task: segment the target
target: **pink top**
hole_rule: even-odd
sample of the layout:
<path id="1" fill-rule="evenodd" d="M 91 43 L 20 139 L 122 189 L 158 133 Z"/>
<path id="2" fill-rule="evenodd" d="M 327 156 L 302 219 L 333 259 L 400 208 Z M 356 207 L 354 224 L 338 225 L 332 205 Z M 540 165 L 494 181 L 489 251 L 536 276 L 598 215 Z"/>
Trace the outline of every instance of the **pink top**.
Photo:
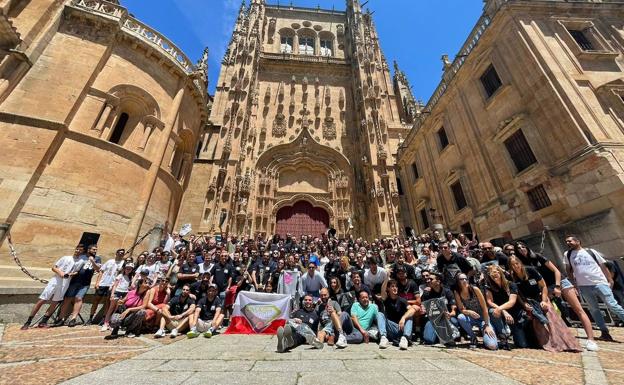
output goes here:
<path id="1" fill-rule="evenodd" d="M 126 307 L 129 308 L 140 306 L 142 303 L 143 298 L 143 294 L 137 292 L 137 290 L 132 290 L 128 292 L 125 303 Z"/>

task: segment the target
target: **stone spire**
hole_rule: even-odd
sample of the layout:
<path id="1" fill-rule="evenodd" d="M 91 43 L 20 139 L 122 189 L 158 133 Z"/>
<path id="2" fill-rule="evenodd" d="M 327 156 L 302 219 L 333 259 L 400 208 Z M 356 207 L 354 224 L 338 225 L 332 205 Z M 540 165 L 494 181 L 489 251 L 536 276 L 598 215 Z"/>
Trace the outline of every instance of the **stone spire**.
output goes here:
<path id="1" fill-rule="evenodd" d="M 413 123 L 418 107 L 414 98 L 409 81 L 403 71 L 399 69 L 398 63 L 394 60 L 394 74 L 393 85 L 395 93 L 396 94 L 399 107 L 399 111 L 402 121 L 406 123 Z"/>

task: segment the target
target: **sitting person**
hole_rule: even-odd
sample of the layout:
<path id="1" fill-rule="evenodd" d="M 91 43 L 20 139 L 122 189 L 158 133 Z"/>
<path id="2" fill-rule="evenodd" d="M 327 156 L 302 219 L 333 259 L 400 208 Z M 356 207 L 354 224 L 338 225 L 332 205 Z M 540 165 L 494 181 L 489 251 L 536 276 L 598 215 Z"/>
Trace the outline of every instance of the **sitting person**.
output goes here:
<path id="1" fill-rule="evenodd" d="M 345 348 L 347 345 L 347 341 L 340 322 L 339 315 L 341 311 L 339 304 L 330 298 L 329 289 L 327 288 L 320 289 L 320 303 L 317 305 L 316 310 L 319 316 L 321 329 L 317 334 L 317 338 L 323 343 L 327 337 L 329 346 L 334 345 L 334 337 L 337 332 L 338 335 L 338 339 L 336 343 L 336 348 Z"/>
<path id="2" fill-rule="evenodd" d="M 456 316 L 456 308 L 454 296 L 450 290 L 442 284 L 442 275 L 438 273 L 431 273 L 427 281 L 428 286 L 424 291 L 421 297 L 421 301 L 423 305 L 421 308 L 421 313 L 426 315 L 425 311 L 428 301 L 444 298 L 446 301 L 446 308 L 444 312 L 444 316 L 452 325 L 457 326 L 459 325 Z M 427 319 L 423 333 L 423 339 L 426 344 L 436 344 L 439 340 L 439 334 L 441 331 L 436 329 L 431 319 Z M 448 344 L 453 344 L 452 340 L 443 341 Z"/>
<path id="3" fill-rule="evenodd" d="M 569 351 L 572 352 L 580 352 L 581 348 L 578 342 L 571 333 L 561 318 L 554 310 L 550 302 L 548 295 L 548 290 L 544 280 L 537 270 L 532 267 L 525 267 L 516 255 L 509 257 L 509 269 L 512 275 L 513 281 L 517 284 L 521 302 L 525 310 L 529 314 L 532 321 L 533 330 L 540 346 L 545 350 L 553 352 Z"/>
<path id="4" fill-rule="evenodd" d="M 124 336 L 132 337 L 141 333 L 146 312 L 147 305 L 150 301 L 150 289 L 152 282 L 147 278 L 142 278 L 136 281 L 136 288 L 128 292 L 125 298 L 119 300 L 119 305 L 116 310 L 116 313 L 112 315 L 110 323 L 112 330 L 111 334 L 105 337 L 105 339 L 114 339 L 118 337 L 119 328 L 124 327 L 126 332 Z"/>
<path id="5" fill-rule="evenodd" d="M 184 330 L 188 326 L 189 316 L 195 312 L 195 304 L 190 294 L 190 287 L 188 284 L 184 284 L 180 295 L 173 297 L 166 306 L 161 309 L 160 327 L 153 337 L 157 338 L 164 337 L 165 333 L 165 328 L 171 330 L 170 338 L 174 338 L 178 336 L 179 332 Z"/>
<path id="6" fill-rule="evenodd" d="M 284 352 L 306 343 L 317 349 L 323 349 L 323 344 L 316 336 L 319 324 L 319 317 L 315 309 L 313 298 L 311 294 L 305 294 L 303 300 L 303 307 L 292 313 L 289 320 L 284 327 L 279 327 L 277 331 L 277 350 L 280 354 Z"/>
<path id="7" fill-rule="evenodd" d="M 509 334 L 513 335 L 514 346 L 525 349 L 528 345 L 524 328 L 526 324 L 522 318 L 522 310 L 517 299 L 518 288 L 515 283 L 507 281 L 503 269 L 499 266 L 488 266 L 486 276 L 486 284 L 485 288 L 486 300 L 489 307 L 490 321 L 498 337 L 500 343 L 503 348 L 510 349 L 507 341 Z"/>
<path id="8" fill-rule="evenodd" d="M 383 296 L 384 313 L 380 315 L 380 321 L 379 329 L 381 336 L 379 347 L 383 348 L 387 347 L 388 340 L 394 343 L 398 343 L 399 348 L 403 350 L 407 349 L 412 332 L 412 318 L 416 313 L 414 308 L 408 305 L 408 301 L 398 295 L 398 286 L 396 280 L 390 280 L 387 284 L 386 292 Z"/>
<path id="9" fill-rule="evenodd" d="M 369 295 L 366 291 L 360 291 L 358 297 L 358 301 L 352 305 L 350 315 L 346 312 L 342 312 L 340 317 L 342 329 L 346 335 L 347 342 L 350 344 L 358 344 L 363 342 L 368 343 L 371 339 L 376 340 L 378 337 L 378 329 L 374 329 L 374 323 L 380 325 L 379 317 L 380 313 L 376 304 L 370 304 Z"/>
<path id="10" fill-rule="evenodd" d="M 484 344 L 487 349 L 494 350 L 498 350 L 498 344 L 495 332 L 489 321 L 489 314 L 487 305 L 484 296 L 479 288 L 470 284 L 466 274 L 461 273 L 457 275 L 456 289 L 454 293 L 457 308 L 460 313 L 457 317 L 460 325 L 468 335 L 470 339 L 470 348 L 477 348 L 477 338 L 472 328 L 476 326 L 482 331 Z"/>
<path id="11" fill-rule="evenodd" d="M 193 314 L 190 315 L 189 320 L 190 330 L 187 334 L 187 338 L 196 338 L 201 332 L 207 338 L 211 338 L 218 329 L 223 321 L 224 317 L 222 313 L 223 303 L 218 294 L 218 287 L 214 284 L 210 284 L 207 289 L 206 294 L 199 301 Z"/>
<path id="12" fill-rule="evenodd" d="M 170 295 L 169 280 L 163 277 L 159 277 L 156 281 L 156 285 L 150 289 L 149 299 L 150 299 L 146 309 L 145 324 L 145 328 L 152 331 L 157 328 L 160 322 L 161 312 L 162 308 L 164 308 L 169 301 Z"/>

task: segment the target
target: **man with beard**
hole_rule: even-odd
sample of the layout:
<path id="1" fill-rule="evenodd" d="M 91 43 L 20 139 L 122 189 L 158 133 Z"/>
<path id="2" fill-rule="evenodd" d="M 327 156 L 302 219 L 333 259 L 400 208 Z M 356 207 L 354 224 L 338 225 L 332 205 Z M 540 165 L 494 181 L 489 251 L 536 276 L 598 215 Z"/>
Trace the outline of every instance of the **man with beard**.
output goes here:
<path id="1" fill-rule="evenodd" d="M 425 314 L 426 301 L 441 298 L 446 298 L 446 308 L 444 312 L 444 317 L 452 323 L 456 328 L 459 324 L 459 323 L 456 317 L 457 309 L 454 296 L 450 290 L 443 285 L 441 275 L 436 273 L 430 273 L 427 283 L 428 287 L 424 292 L 421 298 L 423 305 L 421 308 L 421 314 Z M 434 325 L 431 320 L 427 320 L 423 334 L 424 341 L 428 344 L 435 344 L 438 340 L 438 335 Z"/>
<path id="2" fill-rule="evenodd" d="M 160 327 L 154 336 L 156 338 L 164 337 L 165 333 L 165 327 L 171 331 L 170 337 L 174 338 L 178 336 L 179 332 L 184 330 L 187 326 L 189 320 L 189 316 L 195 312 L 195 302 L 190 295 L 190 285 L 184 284 L 180 295 L 173 297 L 166 306 L 161 309 L 162 316 L 160 322 Z"/>
<path id="3" fill-rule="evenodd" d="M 320 303 L 317 305 L 316 310 L 319 316 L 321 329 L 317 335 L 318 338 L 321 343 L 325 342 L 326 336 L 327 338 L 328 345 L 333 345 L 335 335 L 334 330 L 338 333 L 338 339 L 335 346 L 340 349 L 345 348 L 347 345 L 346 337 L 342 330 L 342 326 L 340 322 L 339 316 L 341 309 L 338 303 L 330 298 L 329 291 L 326 287 L 320 290 Z"/>
<path id="4" fill-rule="evenodd" d="M 303 307 L 291 314 L 290 319 L 284 327 L 279 327 L 277 331 L 277 350 L 280 354 L 284 352 L 306 343 L 313 346 L 316 349 L 323 349 L 323 344 L 316 336 L 316 330 L 318 330 L 319 320 L 319 316 L 315 309 L 313 299 L 311 295 L 305 295 L 303 299 Z"/>
<path id="5" fill-rule="evenodd" d="M 391 274 L 390 278 L 396 280 L 397 276 L 398 268 L 401 267 L 405 268 L 406 273 L 408 278 L 412 280 L 416 280 L 416 274 L 414 266 L 412 266 L 406 263 L 405 256 L 402 252 L 399 251 L 396 262 L 391 266 Z"/>
<path id="6" fill-rule="evenodd" d="M 443 283 L 448 287 L 452 287 L 455 285 L 456 277 L 459 273 L 463 273 L 470 277 L 475 274 L 475 271 L 470 263 L 463 257 L 456 253 L 451 251 L 448 241 L 442 241 L 439 245 L 440 252 L 437 258 L 437 270 L 443 275 Z"/>
<path id="7" fill-rule="evenodd" d="M 393 343 L 398 343 L 400 350 L 406 350 L 408 347 L 408 342 L 411 337 L 412 331 L 412 317 L 416 314 L 415 309 L 408 305 L 408 301 L 398 296 L 398 286 L 396 281 L 390 280 L 387 285 L 387 289 L 384 300 L 384 312 L 379 318 L 384 320 L 379 327 L 381 336 L 380 348 L 387 348 L 388 340 Z"/>
<path id="8" fill-rule="evenodd" d="M 206 272 L 201 275 L 200 280 L 190 285 L 191 294 L 194 296 L 196 301 L 198 301 L 205 296 L 209 285 L 211 280 L 210 272 Z"/>
<path id="9" fill-rule="evenodd" d="M 271 261 L 269 252 L 265 251 L 262 256 L 262 260 L 257 263 L 252 272 L 252 281 L 256 291 L 263 291 L 266 284 L 270 279 L 273 272 L 276 268 L 275 262 Z"/>
<path id="10" fill-rule="evenodd" d="M 327 288 L 327 283 L 323 277 L 316 269 L 316 264 L 310 261 L 308 264 L 308 272 L 302 276 L 302 288 L 305 294 L 312 295 L 315 300 L 319 298 L 320 294 L 320 288 Z"/>
<path id="11" fill-rule="evenodd" d="M 217 286 L 214 284 L 210 284 L 207 289 L 206 294 L 197 304 L 195 311 L 189 317 L 190 330 L 187 334 L 187 338 L 196 338 L 201 332 L 207 338 L 211 338 L 215 332 L 220 326 L 224 318 L 222 313 L 223 303 L 217 295 Z"/>
<path id="12" fill-rule="evenodd" d="M 372 256 L 368 259 L 369 267 L 365 272 L 363 281 L 365 285 L 372 289 L 375 300 L 376 303 L 380 303 L 382 295 L 383 285 L 388 279 L 388 275 L 385 269 L 380 269 L 378 266 L 378 261 L 376 257 Z"/>

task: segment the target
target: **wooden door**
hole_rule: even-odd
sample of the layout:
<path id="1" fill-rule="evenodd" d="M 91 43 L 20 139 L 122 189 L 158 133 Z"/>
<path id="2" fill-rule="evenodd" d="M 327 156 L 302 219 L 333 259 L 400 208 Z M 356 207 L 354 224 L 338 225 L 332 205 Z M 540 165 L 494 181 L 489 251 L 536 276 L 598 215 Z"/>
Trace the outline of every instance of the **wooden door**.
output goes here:
<path id="1" fill-rule="evenodd" d="M 304 234 L 306 235 L 319 236 L 327 230 L 329 226 L 329 215 L 324 209 L 312 206 L 309 202 L 303 201 L 298 201 L 292 206 L 287 206 L 282 208 L 277 212 L 276 225 L 276 233 L 284 236 L 289 233 L 297 237 Z"/>

